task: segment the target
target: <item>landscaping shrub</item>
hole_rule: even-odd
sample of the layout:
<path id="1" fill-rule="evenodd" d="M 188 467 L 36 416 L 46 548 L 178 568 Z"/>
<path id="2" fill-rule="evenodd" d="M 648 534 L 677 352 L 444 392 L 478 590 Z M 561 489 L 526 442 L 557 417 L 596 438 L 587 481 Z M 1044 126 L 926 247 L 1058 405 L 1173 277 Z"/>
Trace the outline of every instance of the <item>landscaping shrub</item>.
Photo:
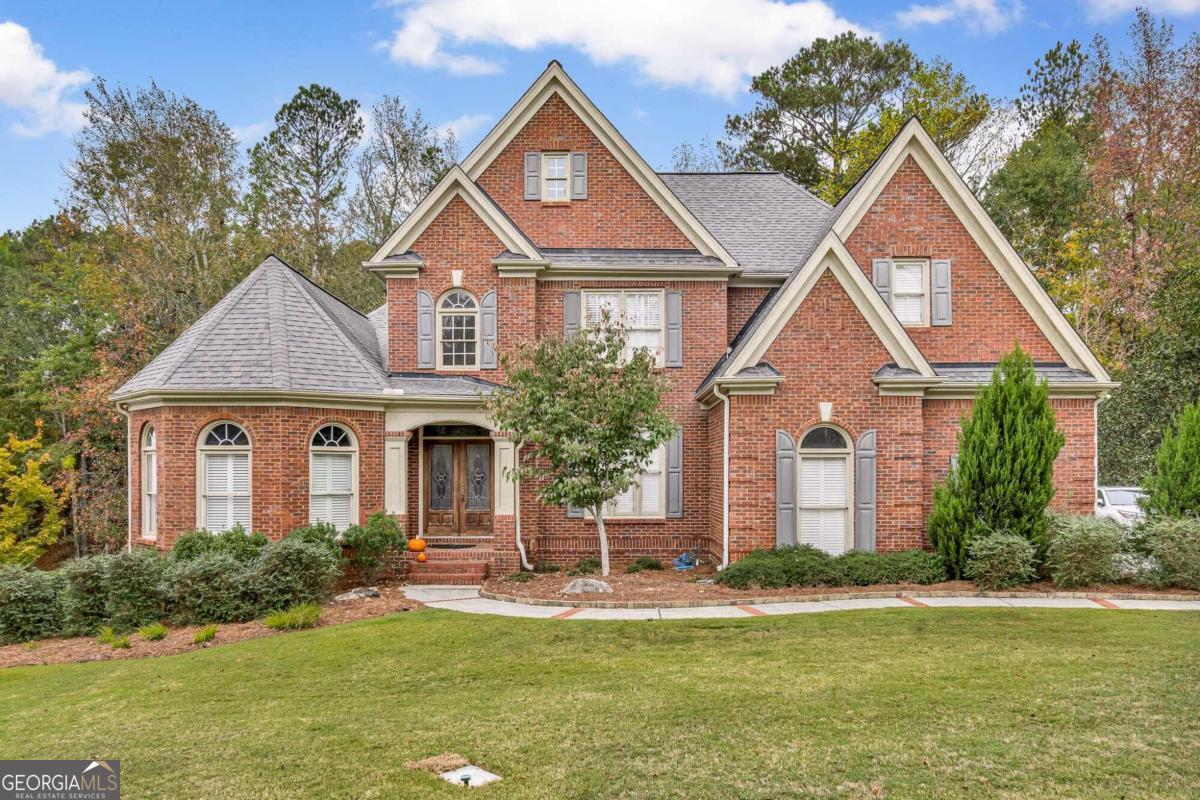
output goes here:
<path id="1" fill-rule="evenodd" d="M 32 568 L 0 564 L 0 644 L 21 642 L 52 636 L 59 632 L 62 626 L 62 620 L 58 598 L 64 584 L 64 577 L 57 572 L 47 572 Z"/>
<path id="2" fill-rule="evenodd" d="M 193 643 L 198 645 L 210 642 L 214 640 L 218 631 L 218 626 L 214 624 L 209 624 L 197 631 L 193 639 Z"/>
<path id="3" fill-rule="evenodd" d="M 127 634 L 113 639 L 110 644 L 113 649 L 129 649 L 131 646 L 130 638 Z"/>
<path id="4" fill-rule="evenodd" d="M 165 565 L 163 559 L 155 549 L 140 548 L 131 552 L 120 552 L 109 557 L 107 576 L 106 618 L 108 623 L 118 630 L 130 630 L 161 619 L 164 612 L 164 601 L 162 582 Z"/>
<path id="5" fill-rule="evenodd" d="M 1200 403 L 1193 403 L 1183 409 L 1166 431 L 1155 454 L 1154 467 L 1143 485 L 1147 493 L 1144 503 L 1147 512 L 1153 517 L 1178 517 L 1188 514 L 1200 514 Z"/>
<path id="6" fill-rule="evenodd" d="M 173 561 L 167 567 L 164 578 L 168 596 L 168 613 L 172 620 L 180 624 L 241 621 L 255 617 L 256 607 L 250 588 L 251 568 L 228 553 L 209 552 L 198 555 L 193 558 Z"/>
<path id="7" fill-rule="evenodd" d="M 365 526 L 351 525 L 343 534 L 343 543 L 350 551 L 350 563 L 364 572 L 364 579 L 374 584 L 387 556 L 401 552 L 407 544 L 407 540 L 400 526 L 393 517 L 383 512 L 379 512 L 369 517 Z"/>
<path id="8" fill-rule="evenodd" d="M 935 488 L 933 508 L 928 521 L 928 533 L 935 550 L 943 556 L 951 576 L 961 577 L 967 564 L 969 543 L 975 538 L 1003 530 L 1031 541 L 1040 556 L 1045 551 L 1048 522 L 1044 513 L 1054 494 L 1053 463 L 1066 438 L 1057 428 L 1046 382 L 1037 379 L 1032 360 L 1018 348 L 1000 360 L 989 385 L 979 391 L 959 433 L 957 466 L 949 472 L 944 483 Z"/>
<path id="9" fill-rule="evenodd" d="M 97 632 L 96 639 L 98 643 L 105 644 L 112 644 L 117 638 L 117 634 L 113 627 L 109 626 L 101 626 Z"/>
<path id="10" fill-rule="evenodd" d="M 1035 561 L 1036 553 L 1032 544 L 1025 538 L 1010 534 L 997 533 L 976 538 L 969 545 L 969 555 L 964 573 L 966 577 L 975 581 L 982 590 L 1002 590 L 1030 582 L 1036 577 Z"/>
<path id="11" fill-rule="evenodd" d="M 292 630 L 312 627 L 316 625 L 321 613 L 321 607 L 314 603 L 304 603 L 285 610 L 275 612 L 267 616 L 265 622 L 266 626 L 274 630 Z"/>
<path id="12" fill-rule="evenodd" d="M 340 573 L 339 561 L 325 547 L 288 537 L 264 547 L 250 570 L 249 584 L 255 592 L 258 612 L 281 610 L 302 603 L 320 603 L 327 599 Z"/>
<path id="13" fill-rule="evenodd" d="M 168 630 L 166 626 L 160 623 L 154 623 L 141 627 L 137 632 L 139 637 L 146 641 L 158 641 L 164 639 L 168 634 Z"/>
<path id="14" fill-rule="evenodd" d="M 171 550 L 171 558 L 179 560 L 190 560 L 207 553 L 225 553 L 242 562 L 248 562 L 254 560 L 269 541 L 262 533 L 248 533 L 239 525 L 220 533 L 214 533 L 204 530 L 192 530 L 181 535 L 176 541 Z"/>
<path id="15" fill-rule="evenodd" d="M 643 556 L 638 558 L 626 568 L 626 573 L 633 574 L 646 570 L 657 571 L 663 570 L 663 566 L 660 560 L 652 557 Z"/>
<path id="16" fill-rule="evenodd" d="M 594 557 L 583 557 L 576 563 L 575 567 L 568 571 L 568 575 L 577 576 L 592 575 L 599 571 L 601 566 L 599 559 Z"/>
<path id="17" fill-rule="evenodd" d="M 1116 578 L 1116 557 L 1121 547 L 1122 535 L 1119 527 L 1111 521 L 1085 515 L 1057 517 L 1047 557 L 1047 565 L 1052 580 L 1057 587 L 1071 588 L 1113 582 Z"/>
<path id="18" fill-rule="evenodd" d="M 886 553 L 881 556 L 889 568 L 889 583 L 912 583 L 922 585 L 927 585 L 946 581 L 948 577 L 946 563 L 941 555 L 923 550 L 909 550 Z"/>
<path id="19" fill-rule="evenodd" d="M 862 586 L 892 583 L 934 583 L 946 580 L 945 564 L 939 555 L 918 550 L 889 553 L 851 552 L 835 557 L 808 545 L 767 550 L 757 550 L 726 568 L 717 579 L 722 584 L 741 589 L 753 586 L 766 589 L 775 588 L 829 586 Z"/>
<path id="20" fill-rule="evenodd" d="M 1192 516 L 1172 519 L 1157 519 L 1148 524 L 1146 530 L 1146 541 L 1153 557 L 1158 563 L 1159 579 L 1167 585 L 1200 591 L 1200 520 Z"/>
<path id="21" fill-rule="evenodd" d="M 516 572 L 508 575 L 503 579 L 507 582 L 523 583 L 531 581 L 535 578 L 534 574 L 529 572 Z"/>
<path id="22" fill-rule="evenodd" d="M 90 557 L 70 560 L 58 569 L 64 580 L 60 598 L 64 632 L 70 635 L 90 635 L 108 622 L 108 583 L 109 569 L 113 555 L 95 555 Z"/>
<path id="23" fill-rule="evenodd" d="M 324 547 L 336 558 L 340 560 L 342 556 L 342 544 L 335 526 L 330 523 L 315 523 L 293 530 L 286 538 L 304 542 Z"/>

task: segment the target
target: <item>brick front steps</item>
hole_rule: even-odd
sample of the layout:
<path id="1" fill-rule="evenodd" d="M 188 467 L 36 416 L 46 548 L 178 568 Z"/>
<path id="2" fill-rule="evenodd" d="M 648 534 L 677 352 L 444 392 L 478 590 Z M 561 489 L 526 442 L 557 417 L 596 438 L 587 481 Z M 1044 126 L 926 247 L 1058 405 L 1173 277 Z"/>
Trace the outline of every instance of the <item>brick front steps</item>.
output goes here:
<path id="1" fill-rule="evenodd" d="M 463 548 L 450 548 L 428 547 L 425 552 L 427 559 L 424 563 L 418 562 L 415 553 L 406 552 L 403 558 L 406 568 L 406 579 L 409 584 L 418 585 L 477 585 L 482 583 L 487 576 L 489 559 L 495 556 L 490 548 L 473 547 Z"/>
<path id="2" fill-rule="evenodd" d="M 623 601 L 548 599 L 509 595 L 481 588 L 479 594 L 481 598 L 522 605 L 570 608 L 629 609 L 693 608 L 739 606 L 758 606 L 785 603 L 812 603 L 872 599 L 898 599 L 916 607 L 925 606 L 921 599 L 960 598 L 986 598 L 1002 600 L 1022 599 L 1035 600 L 1088 600 L 1102 608 L 1120 608 L 1110 601 L 1116 600 L 1194 602 L 1200 599 L 1194 594 L 1177 594 L 1150 592 L 1035 592 L 1031 591 L 983 592 L 937 591 L 848 591 L 800 595 L 777 595 L 764 597 L 710 598 L 697 600 Z"/>

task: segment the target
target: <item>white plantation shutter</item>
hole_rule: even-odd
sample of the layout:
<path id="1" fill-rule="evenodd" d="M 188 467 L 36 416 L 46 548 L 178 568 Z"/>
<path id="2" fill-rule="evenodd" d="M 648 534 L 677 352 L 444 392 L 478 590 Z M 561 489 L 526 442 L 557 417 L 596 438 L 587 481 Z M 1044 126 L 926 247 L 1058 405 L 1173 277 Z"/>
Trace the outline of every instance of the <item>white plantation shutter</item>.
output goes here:
<path id="1" fill-rule="evenodd" d="M 331 522 L 338 531 L 345 530 L 352 522 L 353 476 L 353 455 L 349 453 L 327 453 L 313 452 L 311 461 L 310 482 L 310 522 Z"/>
<path id="2" fill-rule="evenodd" d="M 656 355 L 660 349 L 662 325 L 661 293 L 638 293 L 630 292 L 625 295 L 625 323 L 627 331 L 627 349 L 630 355 L 637 349 L 645 349 Z"/>
<path id="3" fill-rule="evenodd" d="M 847 459 L 841 456 L 825 457 L 803 456 L 801 460 L 800 475 L 800 543 L 808 544 L 835 555 L 845 551 L 847 487 Z"/>
<path id="4" fill-rule="evenodd" d="M 614 515 L 633 515 L 635 508 L 635 491 L 633 485 L 617 496 L 612 503 L 613 511 Z"/>
<path id="5" fill-rule="evenodd" d="M 619 322 L 619 305 L 620 297 L 619 293 L 586 293 L 585 298 L 585 326 L 590 328 L 599 327 L 602 321 L 604 310 L 608 311 L 611 322 Z"/>
<path id="6" fill-rule="evenodd" d="M 908 324 L 923 322 L 924 289 L 923 264 L 911 264 L 897 263 L 894 267 L 893 306 L 897 318 L 900 322 Z"/>
<path id="7" fill-rule="evenodd" d="M 640 478 L 639 484 L 641 492 L 641 514 L 645 516 L 659 516 L 662 512 L 662 452 L 660 448 L 654 452 L 648 461 Z"/>
<path id="8" fill-rule="evenodd" d="M 145 509 L 144 514 L 145 524 L 142 533 L 148 537 L 154 535 L 157 529 L 157 461 L 155 452 L 146 452 L 143 476 L 145 487 Z"/>

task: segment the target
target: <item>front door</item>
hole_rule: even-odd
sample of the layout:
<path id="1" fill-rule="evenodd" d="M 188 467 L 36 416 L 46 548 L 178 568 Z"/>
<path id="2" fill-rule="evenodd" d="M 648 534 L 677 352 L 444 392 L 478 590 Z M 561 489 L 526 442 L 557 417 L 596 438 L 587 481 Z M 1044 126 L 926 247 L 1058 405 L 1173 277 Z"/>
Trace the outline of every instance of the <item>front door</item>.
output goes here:
<path id="1" fill-rule="evenodd" d="M 426 533 L 430 535 L 490 535 L 492 531 L 492 444 L 490 440 L 431 440 L 425 444 L 426 506 Z"/>

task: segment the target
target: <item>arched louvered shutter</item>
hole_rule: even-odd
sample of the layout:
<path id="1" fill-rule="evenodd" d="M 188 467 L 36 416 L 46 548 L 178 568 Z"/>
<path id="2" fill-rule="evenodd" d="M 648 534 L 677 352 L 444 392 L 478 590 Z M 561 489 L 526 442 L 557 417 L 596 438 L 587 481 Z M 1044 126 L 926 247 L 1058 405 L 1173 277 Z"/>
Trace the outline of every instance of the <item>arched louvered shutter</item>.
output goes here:
<path id="1" fill-rule="evenodd" d="M 417 346 L 418 368 L 431 369 L 435 367 L 435 314 L 433 297 L 427 292 L 420 289 L 417 293 L 417 331 L 418 339 Z"/>
<path id="2" fill-rule="evenodd" d="M 496 369 L 498 360 L 496 348 L 497 334 L 497 291 L 491 290 L 482 297 L 480 307 L 481 347 L 481 369 Z"/>
<path id="3" fill-rule="evenodd" d="M 796 462 L 797 458 L 795 444 L 791 436 L 782 430 L 776 430 L 776 547 L 796 545 Z"/>
<path id="4" fill-rule="evenodd" d="M 868 430 L 859 437 L 855 452 L 855 531 L 854 546 L 856 550 L 875 551 L 876 544 L 876 430 Z"/>

